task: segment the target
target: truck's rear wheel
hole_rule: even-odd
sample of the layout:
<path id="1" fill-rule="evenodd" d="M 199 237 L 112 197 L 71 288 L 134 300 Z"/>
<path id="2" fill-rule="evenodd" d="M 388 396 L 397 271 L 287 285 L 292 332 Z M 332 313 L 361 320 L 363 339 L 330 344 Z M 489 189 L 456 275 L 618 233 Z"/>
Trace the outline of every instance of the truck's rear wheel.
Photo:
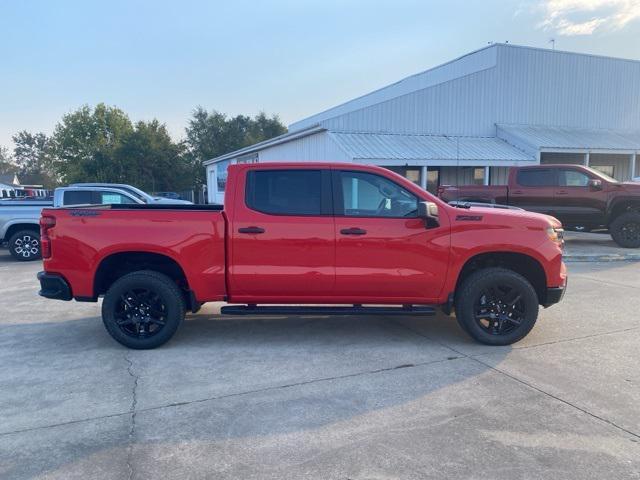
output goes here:
<path id="1" fill-rule="evenodd" d="M 11 255 L 16 259 L 20 261 L 26 261 L 37 260 L 41 258 L 40 236 L 39 233 L 33 230 L 22 230 L 13 234 L 8 241 L 8 245 Z"/>
<path id="2" fill-rule="evenodd" d="M 135 349 L 149 349 L 157 347 L 167 342 L 173 335 L 184 319 L 185 313 L 185 305 L 182 293 L 174 281 L 167 276 L 158 272 L 144 270 L 125 275 L 112 284 L 105 296 L 102 306 L 102 316 L 105 327 L 111 336 L 124 346 Z"/>
<path id="3" fill-rule="evenodd" d="M 538 298 L 534 288 L 524 277 L 513 271 L 502 268 L 488 268 L 474 272 L 465 279 L 455 297 L 455 308 L 457 320 L 463 329 L 472 337 L 479 342 L 490 345 L 507 345 L 517 342 L 528 334 L 535 324 L 538 314 Z"/>
<path id="4" fill-rule="evenodd" d="M 610 226 L 610 234 L 615 242 L 622 247 L 627 248 L 640 248 L 640 212 L 631 211 L 622 214 L 613 221 Z"/>

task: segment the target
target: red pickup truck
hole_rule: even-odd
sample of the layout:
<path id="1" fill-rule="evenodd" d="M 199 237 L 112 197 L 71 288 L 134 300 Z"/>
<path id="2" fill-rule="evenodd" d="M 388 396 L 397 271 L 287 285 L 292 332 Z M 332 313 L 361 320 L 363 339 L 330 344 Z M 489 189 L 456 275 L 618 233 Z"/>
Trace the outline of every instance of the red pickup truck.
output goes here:
<path id="1" fill-rule="evenodd" d="M 622 247 L 633 248 L 640 248 L 640 182 L 620 182 L 594 169 L 578 165 L 563 165 L 559 164 L 514 168 L 510 169 L 508 185 L 502 186 L 441 186 L 438 191 L 438 196 L 447 202 L 455 201 L 482 202 L 515 206 L 531 211 L 551 215 L 559 219 L 566 229 L 585 231 L 600 229 L 608 229 L 615 242 Z"/>
<path id="2" fill-rule="evenodd" d="M 320 163 L 266 163 L 229 166 L 224 207 L 191 205 L 119 205 L 44 209 L 41 219 L 41 237 L 44 271 L 38 274 L 42 296 L 62 300 L 95 301 L 103 295 L 102 314 L 105 327 L 115 340 L 132 349 L 156 348 L 171 338 L 188 310 L 196 312 L 204 302 L 223 301 L 234 304 L 221 307 L 222 314 L 330 314 L 433 315 L 437 306 L 449 314 L 455 309 L 457 319 L 464 330 L 479 342 L 496 345 L 510 344 L 526 336 L 537 319 L 539 304 L 546 307 L 561 300 L 568 279 L 562 259 L 562 226 L 556 219 L 535 213 L 484 208 L 457 208 L 446 204 L 399 175 L 382 168 L 350 164 Z"/>

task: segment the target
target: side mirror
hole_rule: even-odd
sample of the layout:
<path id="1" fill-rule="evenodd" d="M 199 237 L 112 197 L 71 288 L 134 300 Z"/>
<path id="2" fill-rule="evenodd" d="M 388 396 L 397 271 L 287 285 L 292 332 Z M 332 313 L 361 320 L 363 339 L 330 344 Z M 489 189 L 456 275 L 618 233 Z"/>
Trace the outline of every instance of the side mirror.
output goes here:
<path id="1" fill-rule="evenodd" d="M 602 181 L 598 179 L 590 179 L 588 182 L 588 186 L 593 190 L 602 190 Z"/>
<path id="2" fill-rule="evenodd" d="M 420 201 L 418 204 L 418 217 L 425 219 L 425 228 L 431 228 L 439 226 L 439 219 L 438 208 L 437 204 L 432 202 L 426 201 Z"/>

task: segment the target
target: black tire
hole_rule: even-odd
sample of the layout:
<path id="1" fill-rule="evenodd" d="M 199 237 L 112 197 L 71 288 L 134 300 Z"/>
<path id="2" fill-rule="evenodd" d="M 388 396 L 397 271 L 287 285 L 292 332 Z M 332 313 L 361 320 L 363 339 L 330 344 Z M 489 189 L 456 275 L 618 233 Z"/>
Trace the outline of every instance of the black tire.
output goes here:
<path id="1" fill-rule="evenodd" d="M 493 267 L 476 271 L 466 278 L 455 295 L 455 311 L 457 320 L 463 330 L 478 342 L 489 345 L 509 345 L 522 339 L 531 331 L 537 319 L 539 307 L 539 301 L 535 290 L 528 280 L 516 272 L 502 268 Z"/>
<path id="2" fill-rule="evenodd" d="M 175 282 L 165 275 L 156 271 L 143 270 L 125 275 L 112 284 L 105 295 L 102 306 L 102 319 L 107 330 L 114 339 L 126 347 L 134 349 L 152 349 L 164 344 L 172 337 L 184 319 L 186 309 L 182 292 Z"/>
<path id="3" fill-rule="evenodd" d="M 41 258 L 40 234 L 36 231 L 26 229 L 28 230 L 21 230 L 13 234 L 8 241 L 8 247 L 11 254 L 17 261 L 33 261 Z"/>
<path id="4" fill-rule="evenodd" d="M 620 246 L 626 248 L 640 248 L 640 212 L 635 211 L 631 211 L 619 215 L 611 224 L 609 230 L 614 241 Z"/>

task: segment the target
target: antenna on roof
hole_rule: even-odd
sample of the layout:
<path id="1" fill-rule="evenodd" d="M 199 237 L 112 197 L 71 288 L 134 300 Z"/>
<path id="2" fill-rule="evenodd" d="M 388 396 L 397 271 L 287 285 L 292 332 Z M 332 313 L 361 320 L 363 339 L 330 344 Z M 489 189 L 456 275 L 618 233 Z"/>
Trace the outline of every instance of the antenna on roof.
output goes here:
<path id="1" fill-rule="evenodd" d="M 551 38 L 548 43 L 551 43 L 552 47 L 552 50 L 555 50 L 555 38 Z"/>

